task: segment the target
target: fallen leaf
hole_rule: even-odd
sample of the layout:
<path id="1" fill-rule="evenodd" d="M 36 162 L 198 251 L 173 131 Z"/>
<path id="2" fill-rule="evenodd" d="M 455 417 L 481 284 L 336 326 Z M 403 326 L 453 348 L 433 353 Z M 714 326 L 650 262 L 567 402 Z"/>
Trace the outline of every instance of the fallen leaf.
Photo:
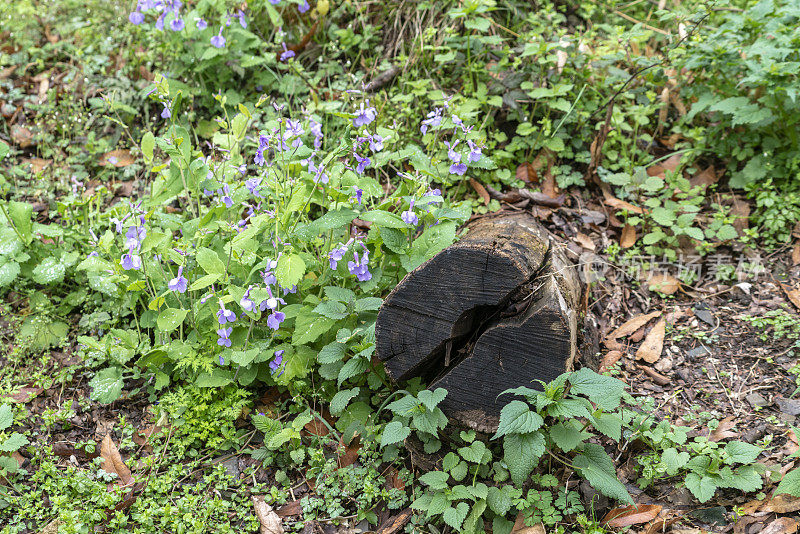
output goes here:
<path id="1" fill-rule="evenodd" d="M 647 169 L 648 176 L 659 176 L 663 178 L 666 174 L 666 172 L 674 172 L 680 165 L 682 153 L 678 153 L 672 155 L 665 160 L 650 166 Z"/>
<path id="2" fill-rule="evenodd" d="M 11 66 L 0 69 L 0 80 L 10 77 L 13 72 L 17 69 L 18 65 L 11 65 Z"/>
<path id="3" fill-rule="evenodd" d="M 33 144 L 33 134 L 29 129 L 19 125 L 14 125 L 11 129 L 11 137 L 14 142 L 21 148 L 27 148 Z"/>
<path id="4" fill-rule="evenodd" d="M 49 523 L 39 531 L 39 534 L 58 534 L 60 525 L 62 524 L 59 519 L 55 519 Z"/>
<path id="5" fill-rule="evenodd" d="M 541 523 L 537 523 L 532 526 L 527 526 L 525 523 L 525 517 L 523 513 L 519 512 L 517 516 L 511 532 L 511 534 L 546 534 L 544 527 Z"/>
<path id="6" fill-rule="evenodd" d="M 780 494 L 774 496 L 769 500 L 764 508 L 767 511 L 781 514 L 790 513 L 800 510 L 800 498 L 791 496 L 787 494 Z"/>
<path id="7" fill-rule="evenodd" d="M 796 243 L 793 249 L 791 257 L 793 266 L 795 266 L 800 265 L 800 243 Z"/>
<path id="8" fill-rule="evenodd" d="M 795 520 L 788 517 L 780 517 L 765 527 L 760 534 L 793 534 L 797 532 L 798 528 L 798 522 Z"/>
<path id="9" fill-rule="evenodd" d="M 662 510 L 662 506 L 642 504 L 643 505 L 632 505 L 616 508 L 608 512 L 601 521 L 610 527 L 615 528 L 620 528 L 649 522 L 656 518 Z"/>
<path id="10" fill-rule="evenodd" d="M 666 295 L 672 295 L 679 289 L 681 282 L 676 278 L 666 273 L 658 273 L 651 276 L 648 281 L 648 289 L 651 291 L 657 291 Z"/>
<path id="11" fill-rule="evenodd" d="M 109 433 L 103 439 L 101 443 L 100 455 L 103 461 L 100 467 L 108 473 L 116 474 L 124 487 L 132 484 L 133 480 L 130 469 L 125 465 L 119 452 Z"/>
<path id="12" fill-rule="evenodd" d="M 579 231 L 573 239 L 584 248 L 591 251 L 595 251 L 596 249 L 595 245 L 590 237 L 580 232 Z"/>
<path id="13" fill-rule="evenodd" d="M 719 176 L 712 165 L 700 172 L 699 172 L 689 179 L 690 185 L 694 187 L 700 186 L 705 188 L 718 182 L 719 180 Z"/>
<path id="14" fill-rule="evenodd" d="M 636 331 L 653 319 L 660 316 L 663 313 L 660 311 L 656 311 L 648 314 L 636 316 L 627 321 L 608 335 L 607 337 L 613 339 L 626 336 Z"/>
<path id="15" fill-rule="evenodd" d="M 781 287 L 784 291 L 789 301 L 800 311 L 800 290 L 796 289 L 793 289 L 789 286 L 785 284 L 781 284 Z"/>
<path id="16" fill-rule="evenodd" d="M 710 433 L 709 440 L 714 442 L 729 438 L 737 437 L 739 434 L 730 430 L 736 426 L 736 422 L 733 416 L 729 416 L 722 420 L 714 431 Z"/>
<path id="17" fill-rule="evenodd" d="M 635 243 L 637 238 L 636 231 L 635 227 L 629 224 L 625 224 L 622 230 L 620 238 L 620 246 L 623 248 L 628 248 L 632 247 Z"/>
<path id="18" fill-rule="evenodd" d="M 649 363 L 655 363 L 660 358 L 663 348 L 663 344 L 665 333 L 666 321 L 662 318 L 656 323 L 648 334 L 636 353 L 636 358 Z"/>
<path id="19" fill-rule="evenodd" d="M 680 519 L 677 517 L 670 518 L 665 518 L 657 519 L 650 524 L 643 534 L 662 534 L 666 532 L 668 527 Z M 672 532 L 675 533 L 674 529 Z"/>
<path id="20" fill-rule="evenodd" d="M 26 158 L 21 160 L 21 163 L 25 165 L 30 165 L 31 170 L 34 175 L 37 175 L 41 172 L 52 163 L 53 160 L 45 159 L 36 157 L 38 158 Z"/>
<path id="21" fill-rule="evenodd" d="M 266 504 L 264 495 L 260 496 L 253 495 L 252 499 L 256 516 L 260 524 L 260 534 L 283 534 L 284 530 L 282 526 L 281 519 L 275 512 L 270 504 Z"/>
<path id="22" fill-rule="evenodd" d="M 741 515 L 744 516 L 752 514 L 758 511 L 766 502 L 762 500 L 751 500 L 740 507 Z"/>
<path id="23" fill-rule="evenodd" d="M 104 154 L 97 163 L 102 166 L 106 166 L 110 165 L 116 167 L 124 167 L 133 164 L 135 161 L 134 157 L 131 155 L 129 150 L 121 149 L 117 149 Z"/>
<path id="24" fill-rule="evenodd" d="M 29 402 L 44 391 L 44 388 L 32 387 L 24 387 L 13 394 L 4 395 L 3 397 L 16 403 L 25 403 Z"/>
<path id="25" fill-rule="evenodd" d="M 734 195 L 730 215 L 734 217 L 733 225 L 739 233 L 740 235 L 744 235 L 744 230 L 749 227 L 750 206 L 748 202 Z"/>
<path id="26" fill-rule="evenodd" d="M 526 183 L 537 183 L 539 179 L 538 175 L 533 165 L 529 162 L 524 162 L 517 167 L 515 174 L 516 179 L 522 181 Z"/>
<path id="27" fill-rule="evenodd" d="M 627 211 L 631 213 L 641 214 L 645 212 L 642 207 L 635 206 L 627 202 L 617 198 L 613 196 L 608 197 L 604 198 L 604 203 L 610 207 L 617 210 L 622 210 Z"/>
<path id="28" fill-rule="evenodd" d="M 599 371 L 602 373 L 605 370 L 609 368 L 619 361 L 623 355 L 623 352 L 619 350 L 611 350 L 603 356 Z"/>
<path id="29" fill-rule="evenodd" d="M 277 515 L 281 518 L 295 516 L 300 516 L 302 513 L 302 505 L 300 500 L 295 500 L 286 503 L 277 510 Z"/>
<path id="30" fill-rule="evenodd" d="M 402 531 L 404 526 L 410 521 L 412 514 L 412 510 L 409 508 L 405 508 L 396 515 L 392 516 L 382 523 L 380 527 L 377 531 L 377 534 L 397 534 Z"/>
<path id="31" fill-rule="evenodd" d="M 657 384 L 661 386 L 665 386 L 671 383 L 670 379 L 660 373 L 654 369 L 648 366 L 644 366 L 640 365 L 639 368 L 647 375 Z"/>
<path id="32" fill-rule="evenodd" d="M 359 437 L 355 437 L 350 443 L 349 445 L 344 445 L 344 443 L 340 441 L 340 451 L 343 451 L 338 458 L 338 462 L 339 468 L 346 467 L 356 462 L 358 458 L 358 452 L 361 446 Z"/>
<path id="33" fill-rule="evenodd" d="M 484 205 L 488 205 L 491 199 L 491 198 L 485 187 L 476 180 L 474 178 L 470 178 L 470 183 L 473 188 L 478 194 L 482 198 Z"/>

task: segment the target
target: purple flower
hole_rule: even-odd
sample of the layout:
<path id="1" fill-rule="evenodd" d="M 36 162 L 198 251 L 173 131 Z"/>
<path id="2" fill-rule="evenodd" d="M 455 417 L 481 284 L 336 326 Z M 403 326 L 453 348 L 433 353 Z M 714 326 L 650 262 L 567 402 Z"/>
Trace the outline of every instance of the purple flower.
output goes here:
<path id="1" fill-rule="evenodd" d="M 197 29 L 201 31 L 206 29 L 208 26 L 207 22 L 202 18 L 199 18 L 196 23 L 196 25 Z"/>
<path id="2" fill-rule="evenodd" d="M 451 161 L 455 163 L 459 163 L 462 157 L 460 153 L 456 152 L 455 149 L 459 142 L 460 141 L 456 140 L 452 147 L 448 141 L 444 141 L 444 143 L 448 148 L 448 157 Z"/>
<path id="3" fill-rule="evenodd" d="M 296 53 L 293 50 L 287 49 L 286 42 L 282 43 L 283 51 L 280 56 L 280 61 L 285 62 L 289 59 L 295 57 Z"/>
<path id="4" fill-rule="evenodd" d="M 377 115 L 376 109 L 372 107 L 365 108 L 363 101 L 358 109 L 356 115 L 353 120 L 353 124 L 355 127 L 359 127 L 367 125 L 374 121 Z"/>
<path id="5" fill-rule="evenodd" d="M 384 148 L 383 143 L 383 138 L 377 133 L 370 136 L 369 141 L 369 145 L 370 149 L 374 152 L 379 152 Z"/>
<path id="6" fill-rule="evenodd" d="M 255 302 L 249 298 L 250 291 L 252 286 L 247 288 L 247 291 L 243 297 L 240 301 L 240 305 L 245 311 L 250 312 L 254 310 L 255 306 Z"/>
<path id="7" fill-rule="evenodd" d="M 277 309 L 279 303 L 285 305 L 285 301 L 281 298 L 275 298 L 269 286 L 266 287 L 269 297 L 260 303 L 259 308 L 262 311 L 269 309 L 273 311 Z"/>
<path id="8" fill-rule="evenodd" d="M 268 364 L 273 374 L 282 366 L 283 362 L 283 358 L 284 350 L 278 350 L 274 352 L 274 359 Z M 283 375 L 283 370 L 277 375 L 278 376 Z"/>
<path id="9" fill-rule="evenodd" d="M 123 229 L 122 225 L 124 222 L 130 216 L 129 214 L 124 216 L 121 220 L 115 217 L 111 218 L 110 221 L 111 222 L 115 225 L 116 231 L 117 233 L 121 234 Z"/>
<path id="10" fill-rule="evenodd" d="M 438 127 L 441 123 L 442 118 L 441 113 L 441 109 L 437 108 L 436 110 L 429 112 L 426 119 L 422 121 L 420 129 L 422 134 L 426 133 L 429 127 L 434 128 Z"/>
<path id="11" fill-rule="evenodd" d="M 470 149 L 468 156 L 468 161 L 473 162 L 477 162 L 481 159 L 482 153 L 482 148 L 474 143 L 468 139 L 467 143 Z"/>
<path id="12" fill-rule="evenodd" d="M 337 269 L 338 261 L 342 260 L 347 251 L 347 244 L 342 246 L 331 250 L 328 255 L 329 259 L 330 268 L 333 270 Z"/>
<path id="13" fill-rule="evenodd" d="M 436 196 L 441 196 L 441 190 L 437 188 L 436 189 L 432 189 L 427 192 L 423 195 L 423 197 Z"/>
<path id="14" fill-rule="evenodd" d="M 139 11 L 134 11 L 130 13 L 128 18 L 129 22 L 135 25 L 139 25 L 143 23 L 145 18 L 143 13 Z"/>
<path id="15" fill-rule="evenodd" d="M 467 165 L 463 163 L 455 163 L 450 166 L 449 170 L 450 174 L 454 174 L 463 176 L 465 173 L 467 169 Z"/>
<path id="16" fill-rule="evenodd" d="M 353 186 L 354 188 L 355 193 L 355 197 L 359 205 L 361 205 L 362 200 L 363 190 L 357 187 L 358 186 Z"/>
<path id="17" fill-rule="evenodd" d="M 307 0 L 303 0 L 303 4 L 298 5 L 298 11 L 301 13 L 305 13 L 309 11 L 310 7 L 310 6 Z"/>
<path id="18" fill-rule="evenodd" d="M 274 5 L 278 5 L 280 2 L 280 0 L 269 0 L 270 4 Z"/>
<path id="19" fill-rule="evenodd" d="M 229 337 L 232 332 L 232 327 L 224 328 L 225 327 L 215 330 L 219 337 L 216 343 L 220 346 L 231 347 L 231 341 Z M 224 364 L 224 359 L 220 356 L 220 364 Z"/>
<path id="20" fill-rule="evenodd" d="M 298 137 L 304 133 L 304 130 L 299 120 L 288 119 L 286 122 L 286 129 L 283 138 L 287 140 L 295 138 L 292 143 L 292 147 L 297 148 L 303 144 L 302 140 Z"/>
<path id="21" fill-rule="evenodd" d="M 245 29 L 247 28 L 247 23 L 245 19 L 245 16 L 244 12 L 240 9 L 236 15 L 242 28 Z"/>
<path id="22" fill-rule="evenodd" d="M 182 31 L 185 27 L 184 21 L 180 18 L 179 17 L 175 17 L 170 23 L 170 29 L 175 32 Z"/>
<path id="23" fill-rule="evenodd" d="M 453 124 L 459 126 L 463 125 L 463 122 L 457 115 L 453 114 L 452 116 L 452 120 Z"/>
<path id="24" fill-rule="evenodd" d="M 362 282 L 369 281 L 372 277 L 372 276 L 368 269 L 368 251 L 365 247 L 363 257 L 360 261 L 358 253 L 354 250 L 354 261 L 348 262 L 348 268 L 350 273 L 356 276 L 357 279 Z"/>
<path id="25" fill-rule="evenodd" d="M 188 280 L 182 275 L 183 270 L 183 266 L 179 266 L 178 270 L 177 277 L 173 278 L 168 284 L 169 289 L 181 293 L 186 293 L 187 289 Z"/>
<path id="26" fill-rule="evenodd" d="M 418 216 L 414 213 L 413 209 L 414 205 L 414 199 L 410 203 L 409 209 L 405 211 L 401 214 L 401 219 L 406 223 L 410 225 L 414 225 L 418 224 Z"/>
<path id="27" fill-rule="evenodd" d="M 160 115 L 162 118 L 167 119 L 171 117 L 171 112 L 170 107 L 171 103 L 164 102 L 163 105 L 164 107 Z"/>
<path id="28" fill-rule="evenodd" d="M 260 187 L 263 178 L 257 177 L 253 177 L 255 178 L 248 179 L 245 183 L 246 188 L 250 191 L 251 194 L 258 198 L 263 198 L 258 188 Z"/>
<path id="29" fill-rule="evenodd" d="M 128 254 L 124 254 L 121 258 L 121 265 L 124 270 L 138 270 L 142 267 L 141 256 L 133 254 L 133 248 L 130 248 Z"/>
<path id="30" fill-rule="evenodd" d="M 297 285 L 293 285 L 292 288 L 285 288 L 281 287 L 284 296 L 290 293 L 292 294 L 296 294 L 297 292 Z"/>
<path id="31" fill-rule="evenodd" d="M 358 174 L 363 174 L 365 168 L 371 164 L 371 160 L 366 156 L 362 158 L 361 156 L 354 152 L 354 156 L 358 162 L 358 164 L 355 170 Z"/>
<path id="32" fill-rule="evenodd" d="M 131 226 L 128 230 L 125 235 L 125 246 L 131 249 L 138 248 L 141 246 L 141 242 L 143 241 L 147 234 L 147 232 L 144 226 Z"/>
<path id="33" fill-rule="evenodd" d="M 222 34 L 222 27 L 221 25 L 220 30 L 218 35 L 212 37 L 210 40 L 211 43 L 214 47 L 219 49 L 225 47 L 226 41 Z"/>
<path id="34" fill-rule="evenodd" d="M 218 310 L 216 314 L 219 324 L 222 325 L 226 324 L 226 322 L 234 323 L 236 319 L 236 315 L 233 311 L 225 309 L 224 303 L 220 300 L 219 302 L 220 306 L 220 310 Z"/>
<path id="35" fill-rule="evenodd" d="M 163 31 L 164 27 L 164 21 L 166 17 L 166 11 L 160 15 L 157 19 L 155 25 L 156 29 L 160 31 Z"/>
<path id="36" fill-rule="evenodd" d="M 315 149 L 321 148 L 322 140 L 324 136 L 321 130 L 321 123 L 315 121 L 312 118 L 309 122 L 309 130 L 315 137 L 314 141 L 314 145 Z"/>
<path id="37" fill-rule="evenodd" d="M 267 322 L 268 327 L 274 330 L 278 330 L 281 323 L 285 320 L 285 315 L 283 312 L 275 311 L 268 317 Z"/>
<path id="38" fill-rule="evenodd" d="M 230 195 L 230 192 L 228 184 L 224 184 L 223 187 L 222 191 L 223 191 L 222 201 L 226 207 L 227 208 L 231 208 L 233 204 L 233 201 Z"/>

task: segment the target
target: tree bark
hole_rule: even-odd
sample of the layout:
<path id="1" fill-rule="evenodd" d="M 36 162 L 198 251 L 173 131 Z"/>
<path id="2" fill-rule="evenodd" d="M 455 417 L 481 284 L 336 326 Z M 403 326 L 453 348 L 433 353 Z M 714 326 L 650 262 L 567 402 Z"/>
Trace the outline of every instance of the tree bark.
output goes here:
<path id="1" fill-rule="evenodd" d="M 583 288 L 574 265 L 566 258 L 563 246 L 528 214 L 524 212 L 485 217 L 472 224 L 465 237 L 407 275 L 386 299 L 378 314 L 376 329 L 377 356 L 384 362 L 389 377 L 399 382 L 418 376 L 431 388 L 444 387 L 449 393 L 440 406 L 450 418 L 463 425 L 484 432 L 493 432 L 498 426 L 500 410 L 511 399 L 511 395 L 499 396 L 504 390 L 521 386 L 541 389 L 538 380 L 547 382 L 572 369 L 580 346 L 587 343 L 586 356 L 594 356 L 597 344 L 583 334 L 585 317 L 580 305 Z"/>

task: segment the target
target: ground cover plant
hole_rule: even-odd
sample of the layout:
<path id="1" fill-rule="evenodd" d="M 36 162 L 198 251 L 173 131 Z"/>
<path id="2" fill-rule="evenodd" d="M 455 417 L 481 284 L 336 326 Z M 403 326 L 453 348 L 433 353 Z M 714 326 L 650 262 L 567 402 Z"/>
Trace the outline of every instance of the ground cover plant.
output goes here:
<path id="1" fill-rule="evenodd" d="M 266 0 L 143 0 L 124 2 L 14 0 L 0 8 L 0 327 L 3 338 L 0 396 L 0 532 L 545 532 L 674 531 L 795 532 L 800 496 L 796 426 L 800 292 L 800 205 L 796 133 L 799 11 L 788 1 L 573 3 L 476 0 L 421 3 Z M 589 288 L 584 301 L 599 323 L 601 367 L 568 372 L 553 381 L 507 391 L 497 432 L 487 435 L 455 426 L 439 407 L 448 393 L 418 380 L 392 384 L 375 355 L 375 320 L 383 298 L 404 276 L 464 235 L 464 223 L 498 210 L 529 210 L 565 243 Z"/>

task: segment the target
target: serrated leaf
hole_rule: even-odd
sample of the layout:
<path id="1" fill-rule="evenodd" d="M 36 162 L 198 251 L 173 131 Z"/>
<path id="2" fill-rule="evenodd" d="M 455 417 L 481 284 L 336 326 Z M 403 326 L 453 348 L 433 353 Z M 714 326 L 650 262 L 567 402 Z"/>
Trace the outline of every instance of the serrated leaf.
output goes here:
<path id="1" fill-rule="evenodd" d="M 563 423 L 558 423 L 550 428 L 549 435 L 553 442 L 564 452 L 569 452 L 575 449 L 582 442 L 583 437 L 579 429 L 575 428 L 571 421 L 568 421 Z"/>
<path id="2" fill-rule="evenodd" d="M 458 451 L 461 456 L 467 461 L 474 463 L 482 463 L 483 456 L 487 451 L 486 445 L 481 441 L 474 441 L 471 445 L 459 448 Z"/>
<path id="3" fill-rule="evenodd" d="M 443 520 L 455 530 L 460 531 L 462 525 L 469 512 L 469 505 L 464 502 L 460 502 L 454 508 L 452 506 L 445 510 L 442 516 Z"/>
<path id="4" fill-rule="evenodd" d="M 486 499 L 489 508 L 499 516 L 505 516 L 512 506 L 512 500 L 506 493 L 503 488 L 495 487 L 489 487 Z"/>
<path id="5" fill-rule="evenodd" d="M 0 406 L 0 431 L 8 429 L 13 422 L 12 406 L 8 404 L 3 404 L 5 405 Z"/>
<path id="6" fill-rule="evenodd" d="M 573 463 L 580 471 L 580 475 L 588 481 L 596 490 L 610 498 L 627 503 L 633 503 L 631 496 L 617 477 L 612 460 L 600 445 L 588 443 L 583 446 L 583 451 L 574 458 Z"/>
<path id="7" fill-rule="evenodd" d="M 676 448 L 671 447 L 664 450 L 661 457 L 661 462 L 665 465 L 667 474 L 673 476 L 677 474 L 679 470 L 685 466 L 690 458 L 689 452 L 678 452 Z"/>
<path id="8" fill-rule="evenodd" d="M 524 482 L 536 466 L 540 457 L 545 453 L 545 442 L 544 437 L 539 431 L 523 434 L 509 434 L 505 436 L 503 441 L 504 455 L 504 459 L 514 483 L 519 485 Z"/>
<path id="9" fill-rule="evenodd" d="M 369 362 L 363 358 L 354 357 L 346 362 L 339 372 L 338 379 L 337 379 L 339 388 L 344 381 L 360 374 L 366 371 L 369 366 Z"/>
<path id="10" fill-rule="evenodd" d="M 786 473 L 775 491 L 775 494 L 788 494 L 796 497 L 800 497 L 800 468 L 796 468 Z"/>
<path id="11" fill-rule="evenodd" d="M 443 401 L 447 394 L 447 391 L 443 388 L 438 388 L 434 391 L 426 390 L 422 390 L 417 396 L 419 400 L 428 410 L 432 411 Z"/>
<path id="12" fill-rule="evenodd" d="M 760 447 L 747 443 L 739 441 L 733 441 L 726 444 L 725 449 L 728 459 L 731 463 L 738 463 L 747 464 L 753 462 L 759 456 L 762 451 Z"/>
<path id="13" fill-rule="evenodd" d="M 409 225 L 405 222 L 396 214 L 382 210 L 371 210 L 362 214 L 360 218 L 363 220 L 373 222 L 379 227 L 392 228 L 399 229 L 408 227 Z"/>
<path id="14" fill-rule="evenodd" d="M 116 400 L 120 397 L 123 386 L 122 371 L 117 367 L 110 367 L 100 371 L 90 380 L 89 384 L 92 388 L 91 398 L 101 403 L 106 404 L 110 403 Z"/>
<path id="15" fill-rule="evenodd" d="M 528 404 L 519 400 L 513 400 L 503 407 L 501 411 L 499 426 L 497 431 L 492 439 L 496 439 L 504 435 L 512 433 L 526 433 L 535 431 L 539 429 L 543 423 L 543 419 L 538 413 L 531 411 Z"/>
<path id="16" fill-rule="evenodd" d="M 311 313 L 302 313 L 296 318 L 295 325 L 295 329 L 292 336 L 292 343 L 295 345 L 302 345 L 315 341 L 321 336 L 327 333 L 336 322 L 332 319 Z"/>
<path id="17" fill-rule="evenodd" d="M 616 441 L 620 441 L 622 432 L 622 419 L 617 415 L 613 413 L 601 413 L 592 416 L 591 420 L 594 427 L 597 430 L 608 437 Z"/>
<path id="18" fill-rule="evenodd" d="M 356 313 L 359 313 L 367 311 L 375 311 L 379 309 L 383 302 L 383 299 L 376 297 L 367 297 L 359 299 L 355 302 L 355 309 Z"/>
<path id="19" fill-rule="evenodd" d="M 66 270 L 62 261 L 52 257 L 47 257 L 40 262 L 33 270 L 32 275 L 35 282 L 41 284 L 49 284 L 63 280 Z"/>
<path id="20" fill-rule="evenodd" d="M 296 254 L 288 254 L 280 256 L 275 271 L 275 275 L 279 284 L 285 288 L 291 288 L 299 282 L 305 274 L 306 266 L 302 258 Z"/>
<path id="21" fill-rule="evenodd" d="M 331 401 L 329 410 L 332 415 L 337 416 L 344 410 L 352 399 L 358 395 L 360 388 L 354 386 L 354 388 L 337 392 Z"/>
<path id="22" fill-rule="evenodd" d="M 340 320 L 348 317 L 349 315 L 346 305 L 340 302 L 332 301 L 323 301 L 316 306 L 313 310 L 313 312 L 334 320 Z"/>
<path id="23" fill-rule="evenodd" d="M 346 304 L 352 304 L 355 300 L 355 293 L 350 289 L 333 286 L 327 286 L 323 288 L 328 300 L 339 302 Z"/>
<path id="24" fill-rule="evenodd" d="M 20 272 L 20 266 L 17 262 L 13 261 L 8 261 L 0 267 L 0 287 L 4 287 L 9 285 L 16 279 Z"/>
<path id="25" fill-rule="evenodd" d="M 687 474 L 685 481 L 685 485 L 698 500 L 703 503 L 711 499 L 716 492 L 717 486 L 713 479 L 709 477 L 700 475 L 694 472 Z"/>
<path id="26" fill-rule="evenodd" d="M 404 425 L 399 421 L 392 421 L 385 426 L 381 436 L 381 447 L 386 447 L 386 446 L 401 442 L 407 438 L 410 434 L 410 428 Z M 431 472 L 431 474 L 436 472 Z"/>
<path id="27" fill-rule="evenodd" d="M 322 348 L 318 354 L 317 359 L 320 364 L 329 364 L 343 360 L 346 353 L 347 346 L 345 344 L 337 342 L 332 342 Z"/>
<path id="28" fill-rule="evenodd" d="M 411 395 L 406 395 L 389 404 L 386 409 L 388 409 L 397 415 L 404 416 L 410 416 L 419 406 L 419 401 Z"/>
<path id="29" fill-rule="evenodd" d="M 596 405 L 604 410 L 612 410 L 618 407 L 625 388 L 625 383 L 615 378 L 599 374 L 588 368 L 583 368 L 569 376 L 570 388 L 570 393 L 577 395 L 584 395 L 590 399 Z"/>
<path id="30" fill-rule="evenodd" d="M 19 450 L 22 447 L 28 444 L 29 440 L 23 435 L 19 433 L 15 432 L 10 436 L 4 442 L 0 443 L 0 451 L 5 452 L 11 452 Z"/>

